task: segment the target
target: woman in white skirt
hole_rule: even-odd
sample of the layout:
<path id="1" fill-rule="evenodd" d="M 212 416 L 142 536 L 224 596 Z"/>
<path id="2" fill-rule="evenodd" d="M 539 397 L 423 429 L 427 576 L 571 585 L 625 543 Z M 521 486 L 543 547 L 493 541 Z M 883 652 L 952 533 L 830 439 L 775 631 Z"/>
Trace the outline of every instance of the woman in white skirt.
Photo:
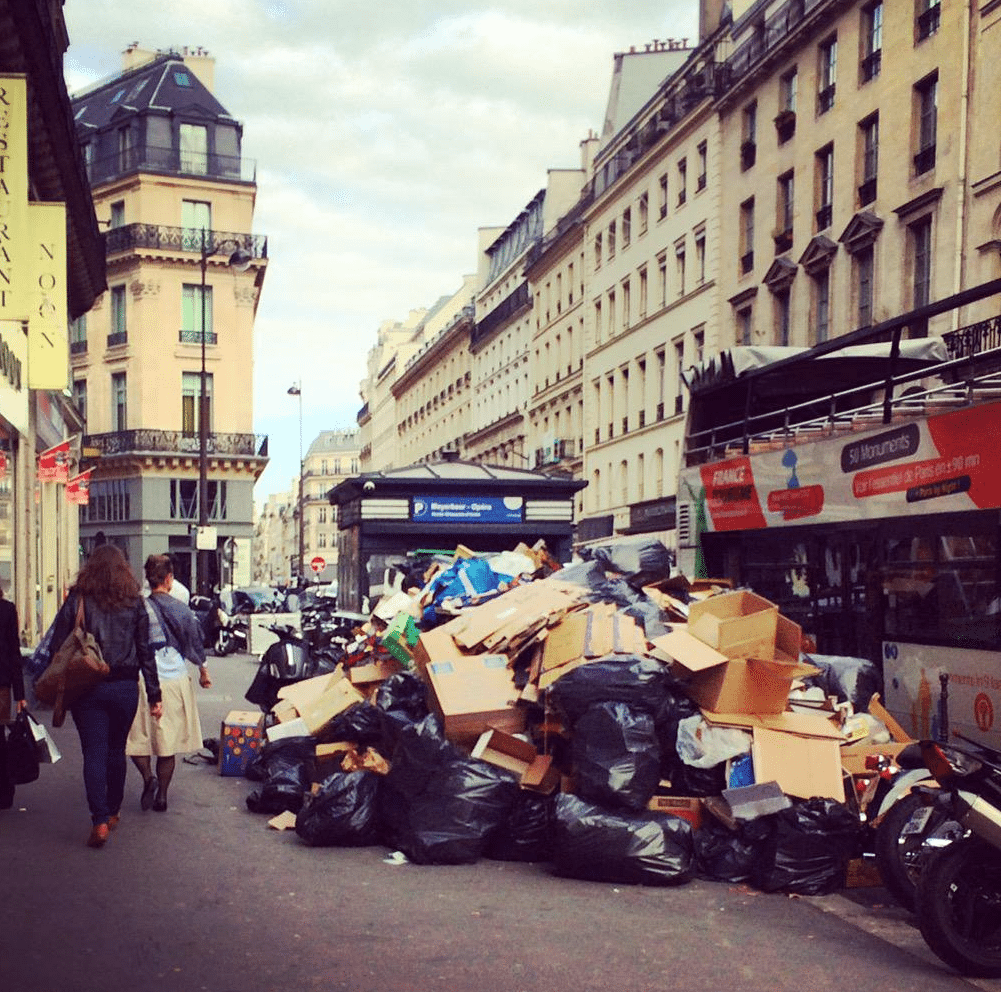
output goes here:
<path id="1" fill-rule="evenodd" d="M 142 698 L 126 744 L 126 751 L 142 775 L 143 783 L 140 805 L 143 810 L 166 811 L 167 794 L 175 767 L 175 754 L 198 751 L 202 746 L 202 732 L 192 683 L 186 669 L 186 660 L 199 668 L 199 685 L 206 689 L 212 685 L 205 662 L 205 651 L 197 618 L 186 605 L 170 594 L 173 578 L 171 561 L 167 555 L 150 555 L 145 564 L 145 573 L 151 591 L 146 603 L 150 614 L 150 642 L 157 646 L 156 661 L 162 694 L 163 712 L 159 720 L 152 719 Z"/>

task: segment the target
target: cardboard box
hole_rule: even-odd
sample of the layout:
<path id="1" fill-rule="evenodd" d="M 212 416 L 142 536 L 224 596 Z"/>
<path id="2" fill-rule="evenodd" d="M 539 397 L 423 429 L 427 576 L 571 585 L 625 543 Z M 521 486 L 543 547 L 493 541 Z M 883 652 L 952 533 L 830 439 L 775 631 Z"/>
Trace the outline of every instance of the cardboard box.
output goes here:
<path id="1" fill-rule="evenodd" d="M 348 678 L 353 685 L 363 686 L 374 683 L 379 683 L 404 670 L 404 665 L 394 658 L 377 660 L 369 664 L 353 666 L 347 670 Z"/>
<path id="2" fill-rule="evenodd" d="M 343 678 L 343 671 L 339 665 L 334 672 L 299 681 L 282 687 L 277 692 L 278 699 L 290 701 L 298 712 L 312 704 L 331 686 Z"/>
<path id="3" fill-rule="evenodd" d="M 263 732 L 263 714 L 258 711 L 231 710 L 221 722 L 219 754 L 219 768 L 221 776 L 240 777 L 244 776 L 248 764 L 261 747 Z"/>
<path id="4" fill-rule="evenodd" d="M 300 716 L 308 732 L 315 736 L 340 713 L 352 706 L 364 701 L 364 695 L 346 679 L 342 678 L 331 684 L 318 698 L 300 707 Z"/>
<path id="5" fill-rule="evenodd" d="M 703 822 L 703 807 L 701 799 L 697 797 L 692 797 L 661 795 L 655 795 L 649 802 L 647 808 L 655 812 L 680 817 L 689 821 L 694 829 L 699 829 Z"/>
<path id="6" fill-rule="evenodd" d="M 753 657 L 770 658 L 774 656 L 779 611 L 775 604 L 749 591 L 741 590 L 712 596 L 689 605 L 688 630 L 690 634 L 729 657 Z"/>
<path id="7" fill-rule="evenodd" d="M 429 684 L 428 701 L 431 709 L 442 718 L 446 738 L 453 741 L 474 742 L 486 729 L 493 727 L 512 734 L 525 730 L 525 710 L 516 707 L 518 692 L 514 685 L 514 673 L 508 668 L 506 655 L 483 654 L 466 656 L 448 661 L 432 662 L 425 671 Z"/>
<path id="8" fill-rule="evenodd" d="M 818 672 L 817 668 L 794 660 L 783 651 L 780 658 L 729 657 L 693 635 L 689 627 L 678 625 L 668 634 L 658 638 L 652 642 L 657 653 L 674 661 L 679 677 L 685 681 L 686 693 L 701 707 L 714 712 L 759 714 L 780 713 L 786 709 L 790 689 L 795 680 Z M 798 643 L 798 625 L 788 623 L 783 627 L 785 644 Z M 776 648 L 774 640 L 769 650 L 774 655 Z"/>
<path id="9" fill-rule="evenodd" d="M 453 621 L 446 624 L 421 633 L 413 649 L 413 658 L 420 672 L 423 675 L 428 665 L 434 662 L 448 661 L 464 657 L 464 653 L 456 643 L 450 632 Z"/>
<path id="10" fill-rule="evenodd" d="M 752 752 L 756 782 L 775 781 L 786 795 L 805 799 L 820 797 L 830 798 L 843 803 L 845 799 L 844 776 L 841 765 L 840 748 L 836 740 L 814 737 L 806 737 L 763 728 L 755 728 L 753 732 Z"/>
<path id="11" fill-rule="evenodd" d="M 533 744 L 494 728 L 489 728 L 478 739 L 471 753 L 472 757 L 506 769 L 517 774 L 522 788 L 548 795 L 555 791 L 559 783 L 559 772 L 552 764 L 552 756 L 540 754 Z"/>
<path id="12" fill-rule="evenodd" d="M 395 659 L 406 667 L 410 667 L 413 662 L 413 651 L 420 637 L 420 633 L 412 616 L 401 612 L 394 617 L 380 637 L 380 643 Z"/>
<path id="13" fill-rule="evenodd" d="M 301 716 L 268 727 L 265 732 L 267 741 L 271 742 L 294 737 L 306 737 L 311 735 Z"/>
<path id="14" fill-rule="evenodd" d="M 705 808 L 730 829 L 736 830 L 740 824 L 791 807 L 792 803 L 775 781 L 759 783 L 725 790 L 718 796 L 705 797 L 702 801 Z"/>

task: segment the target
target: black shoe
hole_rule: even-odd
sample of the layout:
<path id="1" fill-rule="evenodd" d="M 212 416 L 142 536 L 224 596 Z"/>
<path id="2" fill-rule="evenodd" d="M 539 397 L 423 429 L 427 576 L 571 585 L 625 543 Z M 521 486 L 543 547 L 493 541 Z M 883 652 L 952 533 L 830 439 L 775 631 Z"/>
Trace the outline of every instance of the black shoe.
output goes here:
<path id="1" fill-rule="evenodd" d="M 167 803 L 165 795 L 162 795 L 158 792 L 152 803 L 152 809 L 155 811 L 162 812 L 167 810 Z"/>
<path id="2" fill-rule="evenodd" d="M 141 796 L 140 805 L 142 810 L 147 811 L 154 806 L 154 799 L 158 785 L 156 777 L 152 777 L 145 782 Z"/>

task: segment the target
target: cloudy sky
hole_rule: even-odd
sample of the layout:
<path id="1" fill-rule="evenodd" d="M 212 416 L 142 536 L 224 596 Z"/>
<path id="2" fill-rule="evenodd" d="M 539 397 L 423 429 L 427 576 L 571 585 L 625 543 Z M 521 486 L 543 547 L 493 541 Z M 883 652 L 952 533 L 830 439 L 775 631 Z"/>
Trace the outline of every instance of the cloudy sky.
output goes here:
<path id="1" fill-rule="evenodd" d="M 256 488 L 256 501 L 289 487 L 299 458 L 298 406 L 286 388 L 302 380 L 305 446 L 322 429 L 352 429 L 361 402 L 358 389 L 377 328 L 458 289 L 463 275 L 476 270 L 477 227 L 509 224 L 546 181 L 546 169 L 579 167 L 579 143 L 590 129 L 600 133 L 615 53 L 665 38 L 696 40 L 698 4 L 693 0 L 394 0 L 381 3 L 333 0 L 218 0 L 182 5 L 155 0 L 64 0 L 70 43 L 64 67 L 70 92 L 120 72 L 122 51 L 134 41 L 146 49 L 206 48 L 216 60 L 216 96 L 244 126 L 243 156 L 256 160 L 258 189 L 254 232 L 269 237 L 269 265 L 258 312 L 255 337 L 254 431 L 270 436 L 271 462 Z"/>

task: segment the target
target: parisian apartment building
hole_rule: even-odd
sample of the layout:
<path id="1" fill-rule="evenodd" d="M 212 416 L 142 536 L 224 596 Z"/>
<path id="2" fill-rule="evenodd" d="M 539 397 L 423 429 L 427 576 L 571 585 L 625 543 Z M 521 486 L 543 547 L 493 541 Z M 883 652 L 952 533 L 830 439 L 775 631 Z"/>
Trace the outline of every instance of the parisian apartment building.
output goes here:
<path id="1" fill-rule="evenodd" d="M 575 507 L 578 545 L 652 533 L 674 548 L 678 473 L 686 426 L 687 384 L 694 371 L 731 349 L 810 348 L 1001 277 L 1001 93 L 992 71 L 1001 56 L 1001 2 L 914 0 L 899 4 L 803 0 L 721 3 L 702 3 L 699 43 L 658 39 L 616 56 L 603 128 L 581 141 L 581 170 L 565 170 L 559 197 L 534 198 L 506 228 L 482 229 L 471 314 L 457 322 L 447 343 L 451 373 L 416 405 L 383 402 L 381 416 L 395 419 L 399 437 L 449 409 L 449 436 L 421 432 L 405 450 L 363 446 L 362 470 L 451 457 L 572 475 L 587 481 Z M 398 394 L 418 394 L 420 374 L 435 375 L 436 365 L 412 360 L 428 344 L 401 333 L 397 363 L 381 337 L 378 370 L 385 379 L 406 379 Z M 907 330 L 912 338 L 998 323 L 997 306 L 982 300 L 940 317 L 932 313 Z M 362 398 L 375 395 L 371 363 Z M 393 382 L 381 383 L 381 397 L 394 394 Z"/>
<path id="2" fill-rule="evenodd" d="M 225 581 L 236 568 L 250 571 L 254 484 L 267 464 L 267 440 L 253 433 L 252 381 L 254 320 L 267 266 L 267 240 L 253 231 L 256 191 L 255 163 L 242 156 L 242 125 L 214 96 L 214 59 L 204 50 L 153 52 L 132 46 L 124 53 L 122 73 L 72 97 L 73 116 L 105 248 L 108 288 L 71 327 L 72 390 L 76 406 L 86 420 L 82 463 L 93 469 L 88 506 L 81 507 L 80 540 L 84 550 L 105 541 L 119 545 L 137 569 L 150 553 L 170 553 L 177 577 L 188 586 L 205 592 Z"/>

